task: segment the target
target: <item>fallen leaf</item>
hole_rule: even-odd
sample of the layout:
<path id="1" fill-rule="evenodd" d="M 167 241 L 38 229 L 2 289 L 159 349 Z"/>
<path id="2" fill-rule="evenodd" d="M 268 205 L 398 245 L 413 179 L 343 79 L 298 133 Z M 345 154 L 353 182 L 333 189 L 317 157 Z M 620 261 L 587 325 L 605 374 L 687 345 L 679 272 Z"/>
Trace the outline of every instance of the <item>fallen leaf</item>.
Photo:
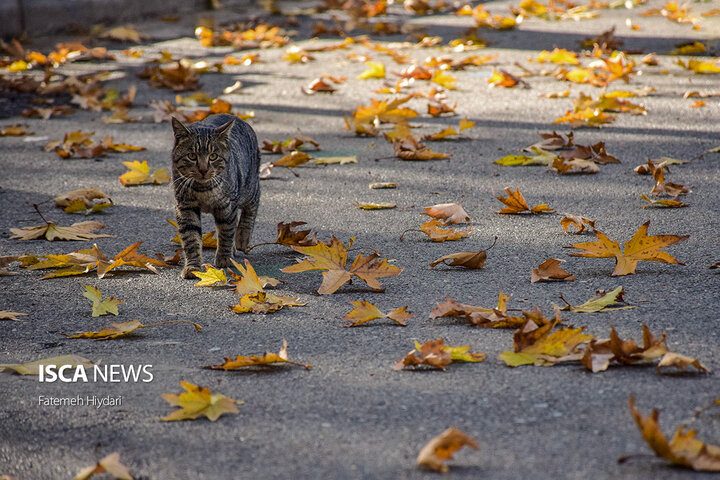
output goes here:
<path id="1" fill-rule="evenodd" d="M 124 186 L 131 186 L 145 183 L 160 184 L 169 183 L 170 179 L 167 173 L 167 168 L 156 169 L 151 175 L 150 172 L 150 168 L 145 159 L 140 163 L 137 159 L 131 162 L 123 161 L 122 163 L 130 170 L 119 177 L 120 183 Z"/>
<path id="2" fill-rule="evenodd" d="M 347 249 L 340 240 L 333 236 L 329 245 L 321 242 L 313 246 L 292 246 L 293 250 L 307 256 L 296 264 L 281 269 L 285 273 L 297 273 L 316 270 L 323 270 L 323 281 L 316 293 L 323 294 L 331 294 L 355 276 L 362 280 L 375 291 L 383 291 L 382 285 L 377 278 L 392 277 L 399 275 L 404 269 L 388 264 L 386 259 L 379 259 L 377 252 L 366 256 L 359 254 L 350 266 L 346 267 L 347 259 Z"/>
<path id="3" fill-rule="evenodd" d="M 88 480 L 96 474 L 106 473 L 115 479 L 122 480 L 134 480 L 129 469 L 119 461 L 119 452 L 114 452 L 101 459 L 94 465 L 85 468 L 73 477 L 73 480 Z"/>
<path id="4" fill-rule="evenodd" d="M 522 82 L 525 86 L 526 85 L 522 80 L 506 71 L 501 69 L 500 70 L 494 69 L 491 75 L 487 80 L 489 87 L 499 87 L 510 88 L 514 87 Z"/>
<path id="5" fill-rule="evenodd" d="M 18 136 L 33 135 L 34 133 L 27 130 L 27 126 L 23 125 L 11 125 L 11 126 L 0 128 L 0 136 Z"/>
<path id="6" fill-rule="evenodd" d="M 265 314 L 273 313 L 285 307 L 304 306 L 307 304 L 301 302 L 296 298 L 276 295 L 262 291 L 252 293 L 248 293 L 240 297 L 237 305 L 230 307 L 233 312 L 240 314 L 244 313 Z"/>
<path id="7" fill-rule="evenodd" d="M 59 368 L 66 365 L 74 369 L 78 366 L 88 367 L 92 367 L 94 363 L 83 357 L 76 355 L 63 355 L 53 357 L 45 358 L 22 364 L 0 364 L 0 372 L 13 373 L 24 375 L 39 375 L 40 370 L 40 366 L 54 366 Z"/>
<path id="8" fill-rule="evenodd" d="M 206 270 L 205 272 L 197 271 L 191 272 L 200 280 L 193 286 L 200 287 L 223 286 L 227 284 L 227 278 L 224 269 L 217 269 L 208 264 L 203 264 Z"/>
<path id="9" fill-rule="evenodd" d="M 463 208 L 459 203 L 454 202 L 452 203 L 437 204 L 430 207 L 425 207 L 424 215 L 427 215 L 433 218 L 442 220 L 447 224 L 459 224 L 471 222 L 470 218 Z"/>
<path id="10" fill-rule="evenodd" d="M 642 325 L 643 335 L 643 347 L 637 346 L 633 340 L 623 341 L 611 325 L 610 338 L 603 340 L 594 339 L 587 347 L 580 361 L 588 369 L 594 373 L 606 370 L 612 361 L 625 365 L 651 363 L 669 352 L 664 342 L 667 335 L 663 332 L 662 336 L 656 339 L 645 325 Z"/>
<path id="11" fill-rule="evenodd" d="M 615 116 L 607 114 L 598 109 L 588 107 L 578 111 L 567 111 L 565 115 L 555 119 L 553 123 L 569 123 L 572 128 L 579 128 L 585 126 L 594 127 L 598 127 L 604 124 L 608 124 L 615 121 Z"/>
<path id="12" fill-rule="evenodd" d="M 549 207 L 548 204 L 540 204 L 532 207 L 529 207 L 522 194 L 518 189 L 513 191 L 509 186 L 504 189 L 508 197 L 496 196 L 497 199 L 506 205 L 506 207 L 496 213 L 507 214 L 516 214 L 523 213 L 538 214 L 551 213 L 555 211 Z"/>
<path id="13" fill-rule="evenodd" d="M 73 335 L 64 334 L 68 338 L 84 338 L 98 340 L 108 340 L 115 339 L 126 336 L 141 328 L 146 328 L 162 324 L 175 323 L 187 323 L 192 324 L 198 332 L 203 328 L 199 324 L 186 320 L 176 320 L 164 321 L 146 325 L 141 324 L 137 319 L 125 322 L 110 322 L 111 326 L 97 331 L 84 332 Z"/>
<path id="14" fill-rule="evenodd" d="M 274 167 L 282 167 L 293 168 L 301 165 L 307 162 L 313 158 L 306 153 L 296 150 L 289 153 L 273 163 Z"/>
<path id="15" fill-rule="evenodd" d="M 511 367 L 515 367 L 523 365 L 552 366 L 558 363 L 570 361 L 576 361 L 583 357 L 579 347 L 591 341 L 595 337 L 582 333 L 584 327 L 576 328 L 569 328 L 553 331 L 554 327 L 560 322 L 556 314 L 556 319 L 552 322 L 539 326 L 531 321 L 527 321 L 523 327 L 514 333 L 514 350 L 501 353 L 498 358 Z"/>
<path id="16" fill-rule="evenodd" d="M 162 66 L 158 65 L 150 66 L 137 75 L 141 78 L 148 79 L 150 86 L 157 88 L 169 88 L 176 92 L 197 90 L 200 86 L 198 75 L 190 60 L 186 58 L 181 59 Z"/>
<path id="17" fill-rule="evenodd" d="M 129 25 L 119 26 L 108 29 L 98 35 L 99 38 L 108 39 L 121 42 L 141 43 L 144 40 L 149 38 L 145 35 L 140 33 L 133 27 Z"/>
<path id="18" fill-rule="evenodd" d="M 366 79 L 379 78 L 385 78 L 386 73 L 385 69 L 385 65 L 381 62 L 366 61 L 365 64 L 367 68 L 364 72 L 360 74 L 357 78 L 362 80 Z"/>
<path id="19" fill-rule="evenodd" d="M 85 291 L 82 295 L 92 302 L 92 317 L 96 317 L 109 314 L 117 315 L 119 314 L 118 305 L 126 302 L 112 297 L 102 300 L 102 294 L 98 289 L 88 285 L 84 285 Z"/>
<path id="20" fill-rule="evenodd" d="M 583 250 L 579 253 L 571 253 L 569 256 L 599 258 L 616 258 L 616 264 L 612 276 L 619 276 L 633 274 L 639 261 L 653 261 L 665 263 L 685 265 L 661 249 L 686 240 L 690 235 L 666 235 L 648 236 L 647 232 L 650 221 L 648 221 L 637 230 L 630 241 L 625 243 L 624 254 L 620 249 L 618 243 L 609 239 L 606 235 L 594 229 L 594 233 L 599 241 L 593 242 L 579 243 L 566 248 L 573 248 Z"/>
<path id="21" fill-rule="evenodd" d="M 350 322 L 346 327 L 353 327 L 364 324 L 373 320 L 381 318 L 387 318 L 402 326 L 406 326 L 405 320 L 413 317 L 413 315 L 407 311 L 408 307 L 396 308 L 386 314 L 382 312 L 373 304 L 364 300 L 362 301 L 351 301 L 352 305 L 356 307 L 342 318 Z"/>
<path id="22" fill-rule="evenodd" d="M 631 413 L 640 431 L 642 436 L 658 457 L 664 458 L 673 464 L 698 471 L 720 471 L 720 446 L 707 444 L 697 439 L 695 429 L 686 431 L 684 425 L 679 426 L 669 443 L 660 429 L 658 420 L 659 414 L 658 409 L 653 409 L 650 416 L 645 417 L 636 409 L 634 397 L 631 395 L 629 399 L 629 405 Z"/>
<path id="23" fill-rule="evenodd" d="M 74 241 L 86 241 L 90 239 L 109 237 L 114 237 L 114 235 L 91 233 L 95 230 L 101 229 L 105 227 L 103 223 L 92 221 L 76 222 L 70 226 L 59 226 L 52 222 L 48 222 L 44 225 L 32 227 L 10 228 L 10 230 L 14 235 L 9 239 L 18 239 L 22 241 L 44 239 L 51 241 L 59 240 Z"/>
<path id="24" fill-rule="evenodd" d="M 567 160 L 560 157 L 556 157 L 551 164 L 551 168 L 562 175 L 573 174 L 589 174 L 598 173 L 600 170 L 596 163 L 590 160 L 576 158 L 571 160 Z"/>
<path id="25" fill-rule="evenodd" d="M 287 223 L 281 222 L 277 225 L 278 232 L 274 243 L 291 247 L 294 246 L 312 246 L 317 245 L 317 234 L 313 232 L 310 236 L 311 229 L 294 231 L 295 228 L 306 224 L 306 222 L 291 222 Z"/>
<path id="26" fill-rule="evenodd" d="M 373 189 L 394 189 L 398 187 L 398 184 L 394 182 L 374 182 L 369 184 L 368 188 Z"/>
<path id="27" fill-rule="evenodd" d="M 259 277 L 250 262 L 246 258 L 244 261 L 244 266 L 231 259 L 234 266 L 238 271 L 240 275 L 236 275 L 232 270 L 228 271 L 235 280 L 229 284 L 235 286 L 234 292 L 241 296 L 260 292 L 264 292 L 265 286 L 269 283 L 277 284 L 276 282 L 268 281 L 270 277 L 264 277 L 265 281 Z"/>
<path id="28" fill-rule="evenodd" d="M 396 156 L 404 160 L 427 160 L 448 158 L 450 154 L 435 152 L 419 142 L 412 136 L 399 139 L 391 139 Z"/>
<path id="29" fill-rule="evenodd" d="M 554 48 L 553 51 L 542 50 L 534 60 L 540 63 L 549 62 L 557 64 L 578 65 L 580 64 L 577 53 L 569 51 L 565 49 Z"/>
<path id="30" fill-rule="evenodd" d="M 450 427 L 440 435 L 430 440 L 420 451 L 416 461 L 418 466 L 441 472 L 446 472 L 450 469 L 444 462 L 453 458 L 453 454 L 464 446 L 467 446 L 474 449 L 478 448 L 476 441 L 465 433 L 453 427 Z"/>
<path id="31" fill-rule="evenodd" d="M 570 214 L 566 214 L 561 221 L 561 225 L 563 229 L 566 233 L 581 234 L 587 231 L 595 229 L 595 221 L 583 217 Z M 570 232 L 570 228 L 571 226 L 578 230 L 575 232 Z"/>
<path id="32" fill-rule="evenodd" d="M 657 370 L 660 374 L 663 367 L 673 367 L 679 370 L 684 370 L 690 366 L 694 367 L 698 371 L 704 373 L 710 373 L 710 370 L 704 365 L 696 359 L 672 352 L 667 352 L 661 359 L 657 366 Z"/>
<path id="33" fill-rule="evenodd" d="M 112 199 L 106 194 L 98 189 L 90 188 L 83 188 L 56 196 L 53 200 L 56 206 L 63 209 L 66 213 L 84 212 L 85 214 L 99 212 L 108 207 L 113 205 Z"/>
<path id="34" fill-rule="evenodd" d="M 22 320 L 17 317 L 20 316 L 27 316 L 29 315 L 25 313 L 11 312 L 13 311 L 0 310 L 0 320 L 5 320 L 20 321 Z"/>
<path id="35" fill-rule="evenodd" d="M 377 203 L 369 202 L 356 202 L 352 203 L 356 208 L 364 210 L 374 210 L 393 209 L 397 207 L 397 204 L 389 202 L 381 202 Z"/>
<path id="36" fill-rule="evenodd" d="M 542 263 L 536 268 L 531 270 L 531 283 L 535 283 L 541 281 L 557 280 L 572 281 L 576 279 L 576 276 L 570 274 L 561 267 L 560 268 L 560 263 L 565 262 L 564 260 L 551 258 Z"/>
<path id="37" fill-rule="evenodd" d="M 181 381 L 180 384 L 186 391 L 179 394 L 172 394 L 168 393 L 162 394 L 163 399 L 172 405 L 180 407 L 180 410 L 175 410 L 168 415 L 159 419 L 163 421 L 170 421 L 195 419 L 201 416 L 205 416 L 211 421 L 215 421 L 222 415 L 226 413 L 239 413 L 236 404 L 242 404 L 243 402 L 232 399 L 221 394 L 211 394 L 208 387 L 197 386 L 186 381 Z"/>
<path id="38" fill-rule="evenodd" d="M 435 340 L 429 341 L 421 345 L 419 342 L 415 341 L 415 349 L 410 352 L 402 359 L 395 363 L 393 367 L 396 370 L 401 370 L 405 367 L 423 365 L 444 370 L 446 366 L 454 361 L 471 362 L 483 362 L 486 358 L 486 353 L 476 353 L 468 352 L 471 346 L 461 346 L 457 347 L 445 346 L 443 338 Z"/>
<path id="39" fill-rule="evenodd" d="M 482 250 L 480 251 L 471 251 L 459 252 L 442 256 L 435 260 L 428 265 L 432 268 L 442 263 L 444 263 L 450 266 L 458 266 L 470 269 L 481 269 L 484 267 L 487 257 L 487 250 Z"/>
<path id="40" fill-rule="evenodd" d="M 689 59 L 687 64 L 681 60 L 677 60 L 676 64 L 688 70 L 690 70 L 698 74 L 716 74 L 720 73 L 720 65 L 717 61 L 707 60 L 701 60 Z"/>
<path id="41" fill-rule="evenodd" d="M 655 207 L 666 208 L 678 208 L 690 206 L 677 200 L 662 199 L 660 200 L 653 200 L 643 194 L 640 198 L 650 203 L 650 205 L 643 206 L 643 209 L 651 208 Z"/>
<path id="42" fill-rule="evenodd" d="M 545 150 L 535 145 L 528 147 L 531 152 L 537 154 L 533 156 L 523 155 L 508 155 L 493 162 L 495 164 L 503 166 L 547 166 L 553 163 L 557 157 L 556 153 Z"/>
<path id="43" fill-rule="evenodd" d="M 454 228 L 442 228 L 448 225 L 436 219 L 432 219 L 422 224 L 420 230 L 428 236 L 431 241 L 441 243 L 447 241 L 451 241 L 461 239 L 467 237 L 472 231 L 472 224 L 465 230 L 461 230 Z"/>
<path id="44" fill-rule="evenodd" d="M 310 163 L 321 165 L 339 165 L 354 164 L 358 163 L 356 154 L 352 156 L 340 156 L 322 157 L 313 159 Z"/>
<path id="45" fill-rule="evenodd" d="M 622 310 L 636 308 L 628 304 L 624 299 L 624 291 L 623 287 L 618 287 L 609 292 L 601 290 L 596 291 L 596 296 L 592 298 L 580 305 L 574 306 L 565 301 L 561 294 L 560 297 L 567 305 L 560 310 L 570 310 L 575 313 L 591 313 L 603 311 Z M 624 303 L 626 305 L 617 306 Z"/>
<path id="46" fill-rule="evenodd" d="M 219 365 L 210 365 L 202 368 L 216 370 L 235 370 L 250 366 L 265 366 L 278 363 L 285 363 L 300 366 L 310 370 L 313 366 L 306 364 L 302 364 L 288 360 L 287 347 L 287 342 L 283 339 L 283 345 L 278 353 L 265 352 L 262 356 L 255 355 L 249 356 L 242 356 L 238 355 L 234 359 L 226 357 L 224 363 Z"/>
<path id="47" fill-rule="evenodd" d="M 203 248 L 217 249 L 217 245 L 216 230 L 211 230 L 202 235 L 201 240 Z M 181 240 L 179 232 L 175 236 L 171 241 L 174 243 L 180 244 Z M 176 221 L 169 219 L 165 220 L 172 225 L 177 231 L 178 227 Z"/>

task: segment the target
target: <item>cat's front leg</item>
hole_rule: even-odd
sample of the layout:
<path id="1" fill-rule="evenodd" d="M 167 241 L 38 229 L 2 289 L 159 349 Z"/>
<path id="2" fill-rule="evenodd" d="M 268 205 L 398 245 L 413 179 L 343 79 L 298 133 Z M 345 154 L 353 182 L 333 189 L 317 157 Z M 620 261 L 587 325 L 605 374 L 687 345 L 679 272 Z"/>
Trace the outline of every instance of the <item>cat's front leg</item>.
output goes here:
<path id="1" fill-rule="evenodd" d="M 215 266 L 219 268 L 230 267 L 233 254 L 233 241 L 237 223 L 237 209 L 227 208 L 214 213 L 215 222 L 217 237 L 217 247 L 215 259 Z"/>
<path id="2" fill-rule="evenodd" d="M 176 211 L 176 218 L 181 241 L 182 248 L 185 260 L 185 265 L 181 273 L 182 278 L 187 279 L 194 278 L 192 272 L 201 270 L 202 258 L 202 249 L 200 212 L 200 208 L 184 207 L 177 206 Z"/>

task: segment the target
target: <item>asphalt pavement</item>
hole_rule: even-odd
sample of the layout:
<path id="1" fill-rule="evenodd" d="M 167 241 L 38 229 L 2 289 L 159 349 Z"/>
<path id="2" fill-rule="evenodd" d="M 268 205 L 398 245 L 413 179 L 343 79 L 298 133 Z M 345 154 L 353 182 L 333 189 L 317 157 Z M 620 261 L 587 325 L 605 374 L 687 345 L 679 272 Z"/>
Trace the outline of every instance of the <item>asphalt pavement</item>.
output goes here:
<path id="1" fill-rule="evenodd" d="M 411 162 L 396 158 L 391 144 L 381 137 L 358 137 L 344 128 L 344 118 L 359 106 L 388 96 L 371 92 L 384 84 L 380 79 L 358 80 L 366 66 L 347 57 L 352 52 L 386 63 L 388 80 L 406 66 L 361 45 L 313 53 L 315 61 L 292 65 L 281 59 L 292 43 L 307 48 L 340 43 L 342 37 L 309 38 L 310 26 L 334 13 L 272 17 L 258 9 L 213 12 L 217 26 L 255 15 L 298 32 L 286 47 L 244 51 L 199 45 L 192 32 L 205 12 L 184 15 L 175 23 L 151 19 L 134 25 L 148 36 L 139 59 L 120 53 L 132 44 L 105 43 L 118 60 L 68 63 L 58 71 L 68 74 L 112 71 L 104 87 L 139 88 L 130 112 L 141 122 L 106 125 L 101 118 L 109 113 L 84 110 L 46 120 L 17 116 L 32 100 L 26 96 L 2 93 L 0 129 L 21 122 L 34 135 L 0 138 L 0 255 L 63 254 L 97 245 L 108 258 L 138 241 L 140 254 L 173 254 L 173 197 L 169 184 L 124 187 L 117 178 L 127 170 L 121 162 L 146 159 L 152 169 L 170 166 L 171 124 L 152 122 L 151 100 L 175 102 L 175 92 L 152 87 L 136 76 L 160 51 L 215 63 L 229 54 L 259 53 L 261 62 L 200 74 L 200 89 L 215 98 L 239 79 L 243 87 L 223 97 L 237 112 L 254 111 L 251 122 L 261 142 L 303 134 L 316 140 L 323 149 L 313 156 L 357 156 L 357 163 L 324 166 L 307 164 L 292 170 L 276 167 L 262 185 L 261 203 L 252 243 L 273 242 L 278 222 L 305 221 L 324 242 L 332 236 L 378 252 L 404 270 L 398 277 L 382 279 L 384 293 L 374 292 L 357 279 L 331 295 L 317 295 L 321 273 L 287 274 L 280 270 L 302 258 L 286 246 L 257 246 L 246 257 L 259 273 L 283 280 L 272 292 L 308 303 L 267 315 L 235 314 L 228 307 L 239 300 L 231 290 L 195 287 L 180 277 L 180 267 L 150 272 L 117 273 L 98 280 L 96 274 L 41 280 L 44 272 L 9 266 L 16 275 L 0 276 L 0 310 L 28 313 L 18 321 L 0 321 L 0 364 L 21 363 L 70 353 L 107 365 L 152 365 L 152 382 L 38 382 L 38 377 L 0 373 L 0 473 L 19 479 L 66 479 L 114 451 L 137 479 L 430 479 L 440 475 L 417 468 L 414 461 L 423 444 L 453 425 L 476 439 L 480 448 L 459 450 L 443 478 L 668 479 L 706 477 L 648 455 L 617 463 L 623 455 L 652 454 L 629 414 L 628 399 L 631 394 L 644 414 L 657 407 L 666 436 L 684 422 L 709 444 L 720 444 L 720 418 L 717 408 L 694 414 L 720 397 L 717 374 L 684 373 L 658 374 L 653 366 L 615 366 L 596 374 L 577 364 L 508 368 L 497 356 L 513 347 L 513 330 L 476 328 L 457 318 L 430 319 L 429 312 L 446 297 L 481 307 L 494 307 L 500 291 L 511 295 L 510 309 L 540 308 L 550 317 L 559 295 L 577 305 L 601 290 L 622 286 L 633 309 L 589 314 L 562 312 L 567 324 L 586 327 L 585 332 L 605 339 L 612 325 L 622 337 L 641 342 L 643 323 L 657 336 L 665 330 L 669 349 L 696 358 L 713 371 L 720 368 L 718 323 L 720 275 L 708 267 L 720 261 L 720 154 L 707 151 L 720 145 L 720 76 L 692 74 L 675 63 L 678 58 L 717 58 L 720 17 L 700 17 L 713 3 L 690 3 L 702 29 L 641 13 L 665 4 L 654 0 L 635 8 L 601 9 L 597 19 L 552 21 L 529 17 L 511 31 L 480 30 L 488 47 L 459 53 L 442 47 L 473 25 L 473 18 L 449 13 L 414 17 L 397 5 L 373 20 L 425 27 L 428 35 L 443 37 L 439 47 L 390 46 L 420 62 L 432 55 L 499 54 L 491 63 L 454 72 L 458 88 L 446 93 L 458 116 L 435 118 L 426 113 L 426 99 L 407 103 L 421 114 L 411 122 L 415 136 L 436 132 L 465 118 L 476 123 L 457 140 L 427 143 L 433 150 L 452 154 L 448 159 Z M 555 47 L 580 51 L 579 42 L 613 27 L 634 60 L 657 52 L 659 66 L 638 65 L 629 82 L 615 81 L 606 90 L 654 91 L 628 100 L 646 107 L 647 115 L 618 114 L 611 125 L 573 130 L 576 144 L 602 143 L 621 163 L 601 166 L 599 174 L 562 176 L 543 167 L 500 167 L 492 162 L 539 141 L 539 132 L 572 130 L 553 121 L 569 110 L 580 91 L 598 97 L 602 88 L 559 81 L 551 74 L 523 77 L 529 88 L 488 88 L 487 80 L 495 67 L 519 74 L 557 68 L 527 60 Z M 640 262 L 634 275 L 611 277 L 614 260 L 570 257 L 566 247 L 595 237 L 563 233 L 559 215 L 498 215 L 504 187 L 519 188 L 531 205 L 546 203 L 559 212 L 595 219 L 597 228 L 622 245 L 648 220 L 651 234 L 691 235 L 688 240 L 666 250 L 685 265 Z M 241 401 L 238 415 L 179 422 L 159 421 L 173 409 L 160 395 L 180 392 L 184 380 Z M 396 371 L 391 366 L 419 343 L 438 338 L 488 354 L 485 362 L 452 364 L 444 371 Z M 147 149 L 141 152 L 111 154 L 98 159 L 62 159 L 42 147 L 76 129 Z M 472 219 L 473 233 L 458 242 L 433 243 L 416 230 L 426 219 L 422 207 L 459 201 Z M 9 229 L 44 224 L 33 204 L 51 221 L 61 225 L 96 219 L 112 237 L 82 242 L 14 241 Z M 662 156 L 689 162 L 671 166 L 666 179 L 692 188 L 682 199 L 690 207 L 642 209 L 654 181 L 633 171 L 634 167 Z M 85 186 L 104 190 L 115 203 L 99 215 L 68 215 L 52 205 L 54 195 Z M 312 365 L 311 371 L 292 365 L 225 372 L 201 368 L 230 357 L 280 350 L 284 338 L 291 360 Z M 405 306 L 415 315 L 404 328 L 382 319 L 358 328 L 343 328 L 353 300 L 370 300 L 383 311 Z M 202 332 L 185 323 L 159 325 L 116 340 L 68 339 L 65 335 L 136 319 L 144 324 L 182 319 L 203 325 Z M 446 253 L 486 249 L 498 237 L 481 271 L 427 266 Z M 530 271 L 548 258 L 561 258 L 577 281 L 530 284 Z M 118 316 L 92 317 L 85 284 L 124 301 Z M 72 398 L 80 396 L 123 397 L 120 406 L 43 406 L 40 397 Z M 305 95 L 300 88 L 324 73 L 348 77 L 332 94 Z M 679 43 L 698 40 L 708 45 L 709 57 L 668 55 Z M 46 52 L 73 36 L 37 37 L 31 47 Z M 396 202 L 396 209 L 368 211 L 355 208 L 354 202 Z M 508 15 L 511 2 L 485 2 L 488 12 Z M 370 37 L 377 43 L 406 41 L 406 34 Z M 397 182 L 396 190 L 370 190 L 370 182 Z M 544 98 L 540 94 L 567 90 L 569 98 Z M 417 80 L 415 90 L 428 91 L 431 83 Z M 296 11 L 306 4 L 287 3 L 279 7 Z M 706 94 L 683 99 L 688 90 Z M 204 230 L 212 228 L 211 218 L 203 218 Z M 263 162 L 280 158 L 263 153 Z M 628 29 L 626 18 L 641 28 Z"/>

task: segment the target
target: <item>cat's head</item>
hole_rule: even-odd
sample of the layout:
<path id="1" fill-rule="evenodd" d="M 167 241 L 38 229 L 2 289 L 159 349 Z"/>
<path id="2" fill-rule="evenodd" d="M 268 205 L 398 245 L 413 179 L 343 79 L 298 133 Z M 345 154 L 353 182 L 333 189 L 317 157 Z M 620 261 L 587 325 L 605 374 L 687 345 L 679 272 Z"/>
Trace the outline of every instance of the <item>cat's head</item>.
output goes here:
<path id="1" fill-rule="evenodd" d="M 175 143 L 172 156 L 174 166 L 182 176 L 201 181 L 209 181 L 223 173 L 226 168 L 229 155 L 228 136 L 234 124 L 234 119 L 217 127 L 207 126 L 200 124 L 187 126 L 172 116 L 172 125 L 175 137 Z"/>

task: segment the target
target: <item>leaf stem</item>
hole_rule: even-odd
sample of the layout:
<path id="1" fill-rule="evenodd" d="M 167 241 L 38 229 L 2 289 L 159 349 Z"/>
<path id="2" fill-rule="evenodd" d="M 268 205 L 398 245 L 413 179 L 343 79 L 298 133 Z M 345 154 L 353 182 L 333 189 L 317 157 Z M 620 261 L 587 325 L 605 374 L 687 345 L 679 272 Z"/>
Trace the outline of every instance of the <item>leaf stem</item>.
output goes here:
<path id="1" fill-rule="evenodd" d="M 32 205 L 37 213 L 42 219 L 42 220 L 46 222 L 46 224 L 50 225 L 51 222 L 50 222 L 44 217 L 39 208 L 39 205 L 36 203 L 32 204 Z"/>
<path id="2" fill-rule="evenodd" d="M 406 229 L 406 230 L 402 232 L 400 237 L 399 240 L 399 241 L 403 241 L 403 236 L 404 238 L 405 233 L 410 232 L 417 232 L 424 233 L 422 230 L 418 229 Z"/>
<path id="3" fill-rule="evenodd" d="M 283 245 L 283 244 L 276 242 L 262 242 L 264 243 L 259 243 L 251 246 L 246 249 L 245 252 L 245 253 L 249 253 L 250 251 L 256 247 L 260 246 L 273 245 Z"/>

